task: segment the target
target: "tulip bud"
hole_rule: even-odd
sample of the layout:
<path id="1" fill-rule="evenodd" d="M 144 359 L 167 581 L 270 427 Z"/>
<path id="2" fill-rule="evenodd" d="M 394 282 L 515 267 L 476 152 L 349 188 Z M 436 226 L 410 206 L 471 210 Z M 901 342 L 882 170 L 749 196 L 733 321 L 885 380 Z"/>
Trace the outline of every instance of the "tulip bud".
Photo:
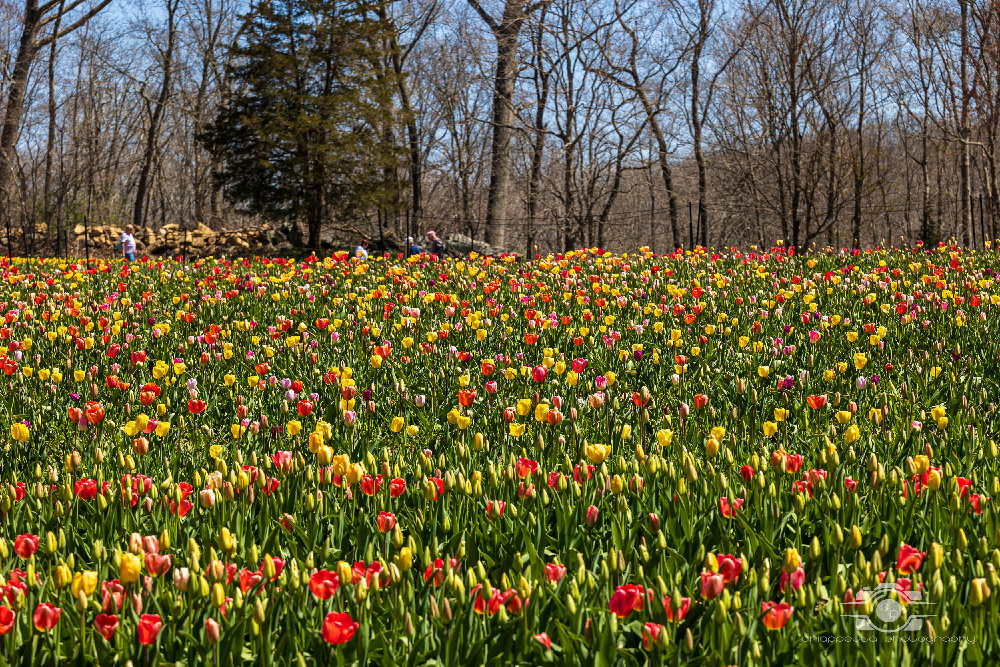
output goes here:
<path id="1" fill-rule="evenodd" d="M 851 540 L 850 542 L 851 548 L 856 550 L 861 548 L 862 537 L 861 534 L 861 529 L 856 526 L 851 526 Z"/>
<path id="2" fill-rule="evenodd" d="M 220 635 L 220 627 L 217 621 L 210 618 L 205 620 L 205 629 L 206 641 L 210 644 L 215 644 L 219 641 Z"/>
<path id="3" fill-rule="evenodd" d="M 266 618 L 265 611 L 265 607 L 259 598 L 255 600 L 253 612 L 253 620 L 259 625 L 263 624 Z"/>

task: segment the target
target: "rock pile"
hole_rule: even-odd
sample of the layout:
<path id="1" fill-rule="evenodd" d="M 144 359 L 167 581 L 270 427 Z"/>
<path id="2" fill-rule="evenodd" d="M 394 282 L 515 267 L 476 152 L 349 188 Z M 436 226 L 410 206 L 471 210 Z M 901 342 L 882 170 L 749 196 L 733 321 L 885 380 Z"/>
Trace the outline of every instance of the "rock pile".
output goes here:
<path id="1" fill-rule="evenodd" d="M 199 223 L 191 229 L 182 229 L 178 224 L 167 224 L 157 231 L 147 226 L 135 231 L 137 253 L 141 255 L 172 255 L 176 254 L 201 255 L 236 255 L 254 252 L 277 254 L 289 252 L 294 248 L 284 234 L 273 226 L 265 223 L 252 228 L 246 227 L 235 230 L 214 230 L 203 223 Z M 121 233 L 121 227 L 106 225 L 95 225 L 88 228 L 81 224 L 74 227 L 77 248 L 83 253 L 88 237 L 91 249 L 113 251 Z"/>
<path id="2" fill-rule="evenodd" d="M 447 236 L 446 241 L 447 247 L 450 254 L 466 256 L 472 252 L 482 255 L 493 256 L 500 256 L 505 250 L 490 245 L 482 241 L 475 240 L 465 235 L 455 233 Z"/>

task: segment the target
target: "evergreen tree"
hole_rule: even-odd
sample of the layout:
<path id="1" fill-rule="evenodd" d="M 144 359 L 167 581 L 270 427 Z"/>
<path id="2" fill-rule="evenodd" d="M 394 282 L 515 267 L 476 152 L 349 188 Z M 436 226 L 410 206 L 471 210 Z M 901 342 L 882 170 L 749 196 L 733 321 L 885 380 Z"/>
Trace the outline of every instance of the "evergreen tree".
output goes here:
<path id="1" fill-rule="evenodd" d="M 228 72 L 232 88 L 218 115 L 201 138 L 220 166 L 214 176 L 225 197 L 244 211 L 293 223 L 293 241 L 301 243 L 297 222 L 307 223 L 309 247 L 317 247 L 323 225 L 330 219 L 344 220 L 378 206 L 392 206 L 397 200 L 397 184 L 387 177 L 400 158 L 400 150 L 385 138 L 395 136 L 394 127 L 402 120 L 392 101 L 397 84 L 391 69 L 383 67 L 392 29 L 391 22 L 379 18 L 380 0 L 272 0 L 261 3 L 246 26 L 245 35 L 236 49 Z"/>

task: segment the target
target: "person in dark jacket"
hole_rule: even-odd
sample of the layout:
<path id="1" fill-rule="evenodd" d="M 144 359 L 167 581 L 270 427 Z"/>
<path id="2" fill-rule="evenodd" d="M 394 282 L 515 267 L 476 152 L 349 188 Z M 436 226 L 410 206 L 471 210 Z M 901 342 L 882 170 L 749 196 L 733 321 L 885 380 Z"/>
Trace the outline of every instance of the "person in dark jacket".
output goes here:
<path id="1" fill-rule="evenodd" d="M 442 240 L 437 236 L 435 231 L 428 231 L 426 234 L 430 248 L 431 253 L 443 257 L 446 251 L 446 246 Z"/>

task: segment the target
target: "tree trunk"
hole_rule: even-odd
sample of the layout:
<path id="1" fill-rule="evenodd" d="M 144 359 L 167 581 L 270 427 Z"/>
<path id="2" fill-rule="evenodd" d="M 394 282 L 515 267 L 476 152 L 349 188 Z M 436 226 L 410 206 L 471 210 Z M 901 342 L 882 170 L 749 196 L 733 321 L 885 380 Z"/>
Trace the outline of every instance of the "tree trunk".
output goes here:
<path id="1" fill-rule="evenodd" d="M 702 130 L 703 122 L 700 106 L 700 59 L 703 48 L 708 38 L 708 5 L 702 0 L 699 4 L 700 15 L 698 31 L 693 50 L 690 69 L 691 81 L 691 110 L 693 149 L 697 167 L 698 185 L 698 226 L 701 231 L 701 237 L 700 242 L 703 247 L 708 247 L 707 193 L 707 177 L 702 144 Z"/>
<path id="2" fill-rule="evenodd" d="M 518 33 L 523 19 L 516 18 L 508 22 L 507 16 L 513 8 L 520 15 L 520 3 L 508 2 L 503 23 L 495 34 L 497 45 L 497 57 L 492 112 L 493 134 L 491 148 L 491 168 L 486 217 L 486 243 L 499 248 L 504 245 L 511 161 L 510 148 L 514 120 L 513 95 L 517 72 L 516 54 Z"/>
<path id="3" fill-rule="evenodd" d="M 960 0 L 961 16 L 961 45 L 960 64 L 961 92 L 960 123 L 959 132 L 961 144 L 960 174 L 961 218 L 960 222 L 962 242 L 966 244 L 971 243 L 972 235 L 970 144 L 969 108 L 970 92 L 968 74 L 969 43 L 968 34 L 968 0 Z"/>
<path id="4" fill-rule="evenodd" d="M 14 198 L 10 190 L 14 174 L 16 158 L 16 145 L 20 123 L 24 109 L 25 96 L 31 64 L 37 52 L 38 47 L 35 39 L 41 18 L 37 0 L 27 0 L 25 4 L 22 32 L 18 50 L 10 76 L 6 109 L 0 139 L 0 215 L 4 216 L 6 232 L 8 255 L 11 255 L 11 219 L 14 209 L 13 203 Z"/>
<path id="5" fill-rule="evenodd" d="M 542 163 L 544 154 L 545 138 L 545 115 L 549 90 L 549 74 L 544 69 L 543 65 L 541 41 L 545 15 L 544 8 L 535 42 L 535 55 L 536 63 L 535 72 L 537 95 L 536 109 L 534 127 L 534 139 L 532 147 L 527 203 L 528 215 L 527 227 L 525 231 L 526 241 L 526 259 L 531 262 L 534 258 L 535 234 L 534 225 L 537 215 L 538 200 L 541 187 Z"/>
<path id="6" fill-rule="evenodd" d="M 53 39 L 51 44 L 48 65 L 48 109 L 48 119 L 47 136 L 44 166 L 43 194 L 47 227 L 48 232 L 54 217 L 54 209 L 52 187 L 53 155 L 56 136 L 56 121 L 57 107 L 55 93 L 55 64 L 58 40 Z M 58 34 L 61 15 L 61 10 L 54 23 L 53 34 Z M 56 254 L 58 254 L 59 246 L 59 231 L 58 226 L 55 230 L 56 240 Z M 62 10 L 63 2 L 59 8 Z"/>
<path id="7" fill-rule="evenodd" d="M 142 163 L 139 176 L 133 212 L 133 226 L 137 230 L 145 225 L 146 202 L 153 162 L 161 124 L 170 91 L 172 76 L 173 55 L 176 33 L 174 20 L 179 0 L 167 0 L 166 4 L 168 24 L 167 45 L 163 55 L 163 73 L 160 91 L 151 114 Z"/>

